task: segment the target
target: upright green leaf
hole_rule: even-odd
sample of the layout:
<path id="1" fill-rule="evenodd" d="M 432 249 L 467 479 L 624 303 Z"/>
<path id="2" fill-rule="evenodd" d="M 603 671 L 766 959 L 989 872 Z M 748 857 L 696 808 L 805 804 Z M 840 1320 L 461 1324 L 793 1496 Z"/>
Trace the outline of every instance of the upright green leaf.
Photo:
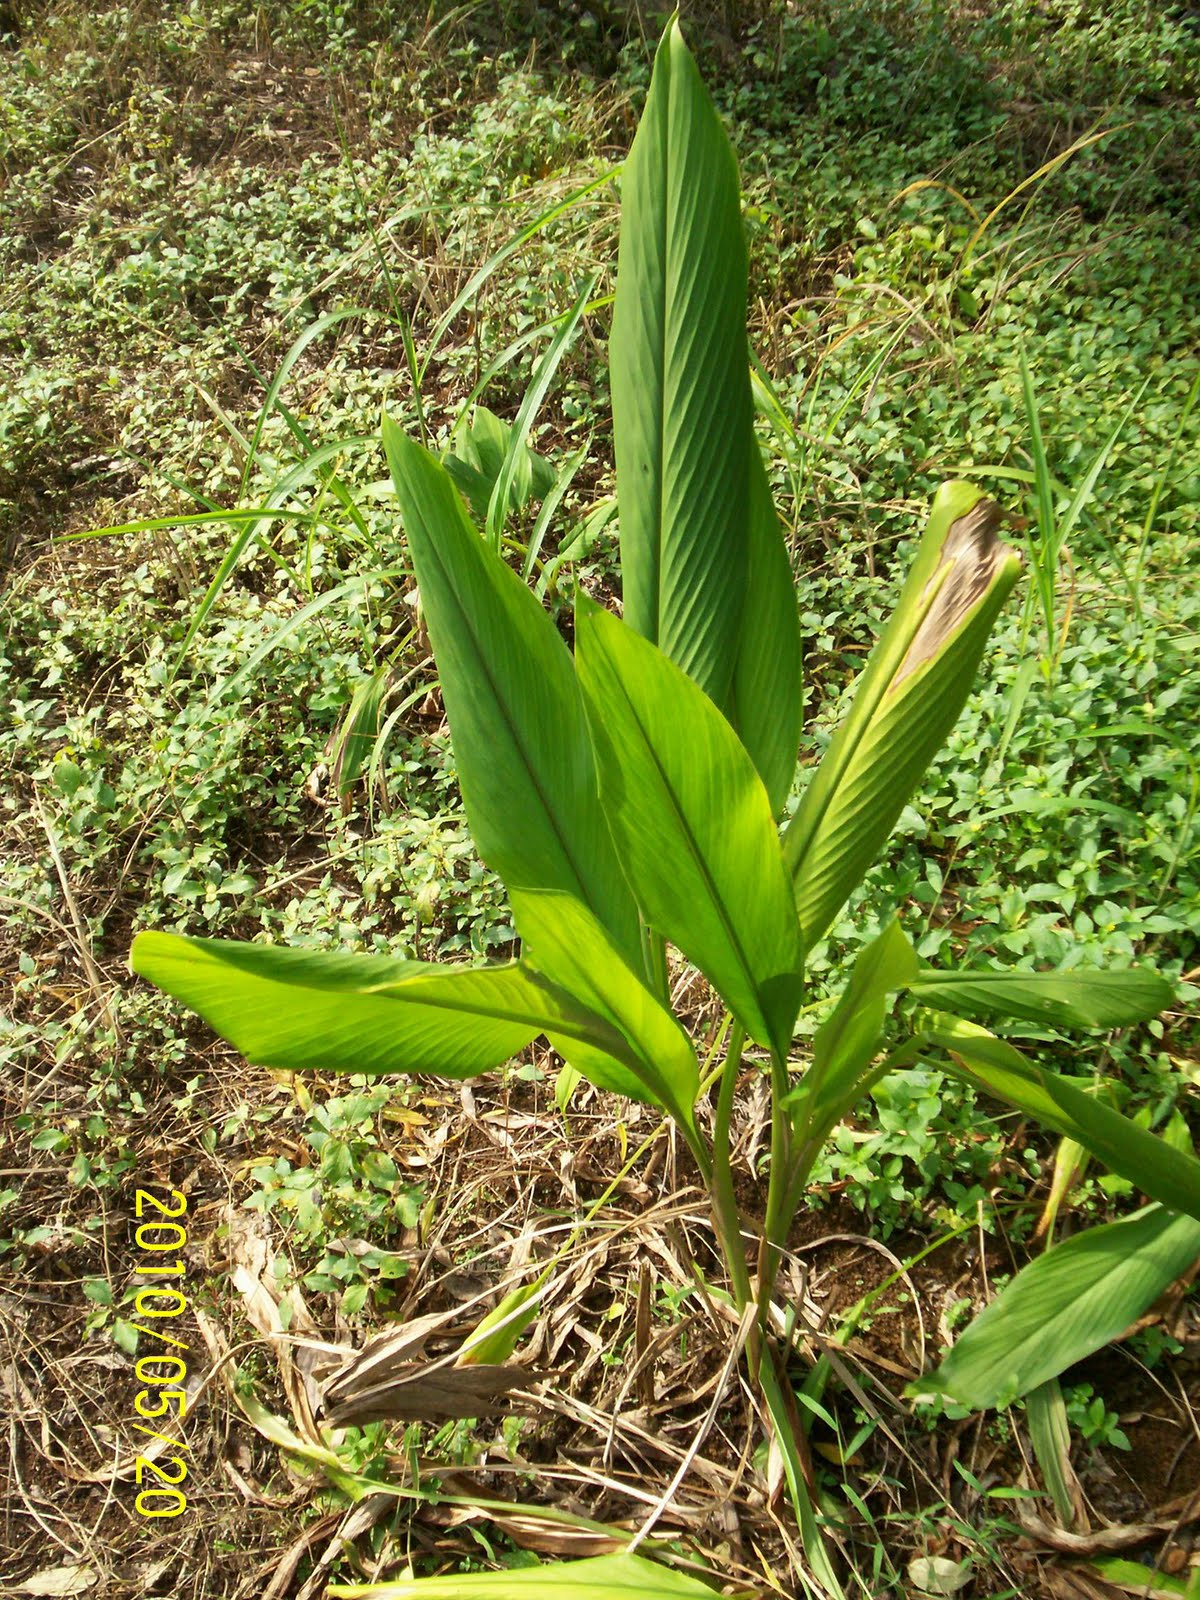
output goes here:
<path id="1" fill-rule="evenodd" d="M 625 619 L 636 632 L 655 643 L 718 703 L 724 705 L 731 679 L 746 584 L 752 416 L 746 332 L 746 255 L 736 163 L 731 146 L 675 22 L 670 23 L 658 49 L 650 93 L 623 175 L 620 244 L 610 354 Z"/>
<path id="2" fill-rule="evenodd" d="M 551 620 L 519 578 L 487 547 L 471 525 L 452 481 L 437 460 L 384 418 L 384 440 L 400 503 L 446 704 L 467 817 L 479 854 L 510 886 L 562 889 L 587 903 L 623 951 L 637 959 L 639 938 L 636 910 L 601 813 L 592 751 L 570 654 Z"/>
<path id="3" fill-rule="evenodd" d="M 692 1044 L 676 1019 L 628 964 L 598 921 L 579 901 L 558 891 L 514 891 L 510 899 L 525 962 L 615 1027 L 628 1042 L 649 1098 L 668 1109 L 687 1129 L 694 1130 L 693 1109 L 699 1088 L 699 1072 Z M 567 1061 L 586 1076 L 593 1077 L 592 1049 L 584 1042 L 560 1039 L 551 1033 L 551 1041 Z"/>
<path id="4" fill-rule="evenodd" d="M 1073 1526 L 1076 1515 L 1075 1497 L 1081 1492 L 1070 1463 L 1070 1430 L 1063 1393 L 1056 1376 L 1026 1391 L 1025 1409 L 1031 1444 L 1046 1488 L 1051 1497 L 1060 1525 L 1068 1530 Z"/>
<path id="5" fill-rule="evenodd" d="M 949 1053 L 957 1073 L 1012 1104 L 1047 1127 L 1077 1141 L 1112 1171 L 1132 1181 L 1143 1193 L 1171 1209 L 1200 1219 L 1200 1162 L 1142 1128 L 1068 1080 L 1031 1062 L 1017 1049 L 974 1024 L 947 1017 L 937 1017 L 925 1030 L 926 1037 Z"/>
<path id="6" fill-rule="evenodd" d="M 729 714 L 769 793 L 773 815 L 778 816 L 787 798 L 795 771 L 803 714 L 802 649 L 794 582 L 789 556 L 758 447 L 754 443 L 751 454 L 747 589 L 737 647 Z"/>
<path id="7" fill-rule="evenodd" d="M 1173 1002 L 1174 985 L 1148 968 L 1117 971 L 1075 970 L 1061 972 L 991 971 L 943 973 L 924 968 L 909 986 L 914 996 L 923 1002 L 971 1018 L 996 1015 L 1047 1025 L 1109 1029 L 1151 1019 Z"/>
<path id="8" fill-rule="evenodd" d="M 799 955 L 796 917 L 767 794 L 748 754 L 712 701 L 664 653 L 585 599 L 577 612 L 577 664 L 596 750 L 602 800 L 622 858 L 646 918 L 708 976 L 752 1037 L 786 1055 L 799 998 Z"/>
<path id="9" fill-rule="evenodd" d="M 910 1385 L 910 1392 L 943 1394 L 955 1402 L 979 1410 L 1011 1403 L 1120 1336 L 1178 1278 L 1200 1259 L 1200 1223 L 1190 1216 L 1179 1216 L 1154 1205 L 1129 1218 L 1090 1229 L 1052 1248 L 1020 1271 L 962 1335 L 936 1371 Z"/>
<path id="10" fill-rule="evenodd" d="M 812 1064 L 798 1088 L 788 1097 L 790 1106 L 803 1113 L 807 1124 L 815 1129 L 837 1114 L 847 1098 L 851 1096 L 877 1053 L 883 1033 L 889 996 L 908 986 L 918 969 L 918 957 L 895 917 L 858 955 L 846 987 L 832 1013 L 817 1031 L 813 1041 Z"/>
<path id="11" fill-rule="evenodd" d="M 969 483 L 944 483 L 935 498 L 930 520 L 896 609 L 865 667 L 849 714 L 836 733 L 784 837 L 785 855 L 793 874 L 805 952 L 819 940 L 888 837 L 902 809 L 962 709 L 997 612 L 1020 572 L 1019 558 L 996 538 L 1000 510 Z"/>
<path id="12" fill-rule="evenodd" d="M 517 963 L 473 968 L 396 960 L 380 956 L 306 950 L 147 932 L 136 937 L 131 956 L 132 969 L 189 1006 L 254 1063 L 283 1068 L 323 1068 L 364 1073 L 425 1072 L 463 1079 L 505 1062 L 540 1033 L 552 1032 L 619 1059 L 631 1054 L 618 1031 L 552 984 Z M 627 1069 L 622 1091 L 646 1099 L 640 1081 Z"/>

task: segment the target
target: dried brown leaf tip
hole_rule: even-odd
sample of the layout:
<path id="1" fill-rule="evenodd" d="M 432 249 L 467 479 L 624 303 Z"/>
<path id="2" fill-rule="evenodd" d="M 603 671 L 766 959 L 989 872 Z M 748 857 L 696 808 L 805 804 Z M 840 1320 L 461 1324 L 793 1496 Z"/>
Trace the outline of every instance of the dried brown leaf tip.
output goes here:
<path id="1" fill-rule="evenodd" d="M 933 598 L 890 685 L 891 692 L 935 655 L 981 597 L 987 592 L 1003 565 L 1017 553 L 1000 539 L 997 531 L 1005 519 L 1005 512 L 996 502 L 984 497 L 951 524 L 941 549 L 938 567 L 927 585 L 922 601 L 934 590 Z"/>

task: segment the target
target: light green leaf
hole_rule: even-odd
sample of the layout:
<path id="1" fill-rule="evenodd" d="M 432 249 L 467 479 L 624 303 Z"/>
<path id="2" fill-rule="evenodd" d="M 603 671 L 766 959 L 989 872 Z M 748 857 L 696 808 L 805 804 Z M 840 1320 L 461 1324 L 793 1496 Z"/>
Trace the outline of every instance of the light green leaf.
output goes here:
<path id="1" fill-rule="evenodd" d="M 1173 1281 L 1189 1270 L 1200 1255 L 1200 1222 L 1189 1216 L 1179 1216 L 1154 1205 L 1127 1219 L 1093 1228 L 1054 1247 L 1021 1270 L 961 1336 L 936 1372 L 911 1384 L 909 1391 L 942 1393 L 955 1402 L 978 1410 L 1011 1403 L 1101 1348 L 1127 1330 Z"/>
<path id="2" fill-rule="evenodd" d="M 857 956 L 849 981 L 834 1010 L 818 1030 L 813 1041 L 812 1065 L 798 1089 L 788 1099 L 790 1104 L 805 1108 L 806 1120 L 816 1125 L 842 1113 L 843 1103 L 852 1096 L 879 1049 L 887 1012 L 888 996 L 908 986 L 920 966 L 914 949 L 895 918 Z"/>
<path id="3" fill-rule="evenodd" d="M 622 858 L 646 919 L 707 975 L 753 1038 L 786 1055 L 799 998 L 798 928 L 768 797 L 748 754 L 709 697 L 657 648 L 583 598 L 577 613 L 577 663 L 596 750 L 602 800 Z"/>
<path id="4" fill-rule="evenodd" d="M 793 873 L 805 953 L 820 939 L 881 848 L 963 706 L 996 615 L 1021 570 L 1018 556 L 995 537 L 1000 511 L 971 484 L 951 482 L 938 489 L 927 528 L 898 603 L 861 676 L 851 710 L 833 738 L 784 837 L 785 856 Z"/>
<path id="5" fill-rule="evenodd" d="M 1142 1128 L 1068 1080 L 1028 1060 L 1019 1050 L 974 1024 L 947 1017 L 937 1017 L 925 1030 L 926 1037 L 949 1053 L 957 1074 L 1006 1100 L 1047 1127 L 1075 1140 L 1111 1170 L 1135 1184 L 1144 1194 L 1170 1208 L 1200 1219 L 1200 1162 Z"/>
<path id="6" fill-rule="evenodd" d="M 674 21 L 659 46 L 647 103 L 623 173 L 620 241 L 610 354 L 625 619 L 637 633 L 654 642 L 718 703 L 725 704 L 735 657 L 746 582 L 752 413 L 746 330 L 746 255 L 734 152 Z"/>
<path id="7" fill-rule="evenodd" d="M 699 1071 L 692 1045 L 677 1020 L 628 965 L 595 917 L 577 899 L 557 891 L 512 891 L 511 904 L 526 963 L 621 1032 L 638 1064 L 635 1070 L 645 1088 L 639 1098 L 664 1107 L 686 1127 L 694 1131 L 693 1109 L 699 1089 Z M 550 1040 L 571 1065 L 596 1082 L 593 1046 L 552 1036 Z"/>
<path id="8" fill-rule="evenodd" d="M 767 789 L 775 817 L 783 810 L 795 772 L 803 713 L 802 646 L 791 564 L 757 443 L 752 448 L 750 471 L 750 508 L 747 587 L 730 698 L 730 721 L 739 733 Z"/>
<path id="9" fill-rule="evenodd" d="M 509 886 L 562 889 L 587 903 L 626 955 L 639 960 L 640 944 L 635 904 L 620 868 L 600 808 L 592 751 L 570 654 L 552 622 L 523 583 L 476 534 L 445 468 L 385 418 L 383 432 L 442 683 L 468 822 L 481 857 Z"/>
<path id="10" fill-rule="evenodd" d="M 555 1562 L 514 1570 L 412 1579 L 365 1585 L 332 1584 L 327 1593 L 338 1600 L 475 1600 L 523 1600 L 528 1593 L 585 1597 L 589 1600 L 713 1600 L 714 1590 L 699 1580 L 651 1562 L 635 1554 L 624 1553 L 565 1563 Z"/>
<path id="11" fill-rule="evenodd" d="M 1076 970 L 1061 972 L 994 971 L 943 973 L 924 968 L 910 986 L 914 996 L 923 1002 L 969 1017 L 997 1015 L 1041 1024 L 1108 1029 L 1150 1019 L 1171 1004 L 1174 996 L 1174 985 L 1149 969 L 1111 971 Z"/>
<path id="12" fill-rule="evenodd" d="M 1035 1457 L 1061 1526 L 1070 1530 L 1075 1520 L 1075 1505 L 1072 1490 L 1078 1491 L 1078 1484 L 1070 1464 L 1071 1438 L 1064 1397 L 1056 1376 L 1029 1389 L 1025 1397 L 1026 1420 Z"/>
<path id="13" fill-rule="evenodd" d="M 516 963 L 476 968 L 446 966 L 341 952 L 330 953 L 149 932 L 138 935 L 130 957 L 133 970 L 185 1003 L 254 1063 L 283 1068 L 323 1068 L 364 1073 L 423 1072 L 459 1078 L 471 1076 L 504 1062 L 541 1033 L 556 1033 L 619 1057 L 631 1054 L 618 1032 L 554 986 Z M 629 1083 L 640 1093 L 639 1081 L 629 1072 Z"/>
<path id="14" fill-rule="evenodd" d="M 464 1343 L 456 1360 L 456 1366 L 504 1364 L 510 1359 L 520 1338 L 536 1318 L 553 1271 L 551 1265 L 532 1283 L 519 1285 L 504 1295 L 494 1308 L 481 1319 Z"/>

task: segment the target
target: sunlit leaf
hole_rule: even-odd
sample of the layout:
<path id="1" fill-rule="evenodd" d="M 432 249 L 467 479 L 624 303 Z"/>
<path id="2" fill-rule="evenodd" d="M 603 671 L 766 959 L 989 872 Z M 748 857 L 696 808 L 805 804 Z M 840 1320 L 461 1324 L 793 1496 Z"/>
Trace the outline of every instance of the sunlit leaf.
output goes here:
<path id="1" fill-rule="evenodd" d="M 1064 972 L 986 971 L 943 973 L 924 968 L 909 986 L 915 998 L 967 1017 L 994 1016 L 1017 1018 L 1046 1025 L 1108 1029 L 1150 1019 L 1173 1003 L 1174 985 L 1154 972 L 1145 968 L 1116 971 L 1073 970 Z"/>
<path id="2" fill-rule="evenodd" d="M 675 21 L 670 23 L 658 49 L 649 96 L 623 173 L 620 239 L 610 358 L 625 620 L 637 633 L 654 642 L 718 703 L 724 705 L 733 669 L 746 586 L 752 417 L 746 330 L 746 254 L 735 155 Z"/>
<path id="3" fill-rule="evenodd" d="M 589 601 L 577 613 L 578 667 L 596 747 L 602 799 L 623 860 L 646 918 L 708 976 L 752 1037 L 786 1055 L 799 998 L 797 921 L 767 794 L 747 752 L 713 702 L 662 652 Z"/>
<path id="4" fill-rule="evenodd" d="M 805 952 L 819 940 L 878 853 L 962 709 L 997 613 L 1021 570 L 1018 556 L 995 537 L 1001 511 L 970 483 L 944 483 L 935 498 L 928 525 L 898 603 L 859 680 L 850 712 L 835 734 L 784 836 L 785 855 L 792 871 Z"/>

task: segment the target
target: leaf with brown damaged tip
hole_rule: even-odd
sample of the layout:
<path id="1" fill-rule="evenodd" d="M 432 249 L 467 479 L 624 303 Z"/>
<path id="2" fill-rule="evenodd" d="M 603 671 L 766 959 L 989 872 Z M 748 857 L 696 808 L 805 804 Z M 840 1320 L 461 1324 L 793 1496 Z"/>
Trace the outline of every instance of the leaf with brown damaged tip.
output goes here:
<path id="1" fill-rule="evenodd" d="M 875 858 L 961 711 L 998 612 L 1020 571 L 1020 557 L 995 535 L 1004 514 L 971 483 L 943 483 L 898 603 L 859 680 L 851 710 L 835 734 L 784 836 L 785 857 L 792 872 L 805 954 L 817 943 Z"/>

